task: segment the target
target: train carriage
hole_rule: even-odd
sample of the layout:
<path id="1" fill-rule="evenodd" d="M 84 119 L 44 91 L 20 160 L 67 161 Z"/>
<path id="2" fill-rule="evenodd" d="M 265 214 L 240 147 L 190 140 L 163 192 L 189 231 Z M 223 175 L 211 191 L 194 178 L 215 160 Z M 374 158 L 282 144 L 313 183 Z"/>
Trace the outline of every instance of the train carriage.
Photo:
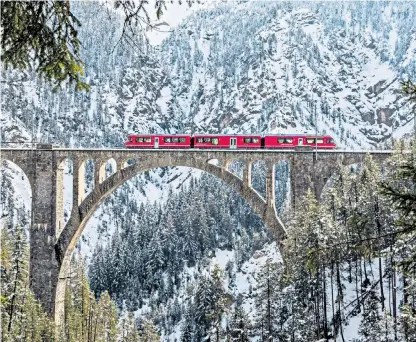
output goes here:
<path id="1" fill-rule="evenodd" d="M 150 149 L 157 148 L 163 149 L 172 148 L 191 148 L 191 135 L 129 135 L 128 140 L 125 144 L 125 147 L 130 148 L 146 148 Z"/>
<path id="2" fill-rule="evenodd" d="M 318 136 L 296 135 L 266 135 L 264 138 L 264 142 L 263 147 L 267 149 L 288 149 L 298 147 L 309 147 L 321 149 L 334 149 L 336 146 L 335 142 L 333 138 L 329 136 Z"/>
<path id="3" fill-rule="evenodd" d="M 195 135 L 193 138 L 193 148 L 225 148 L 232 149 L 236 148 L 241 149 L 257 149 L 261 148 L 261 136 L 257 135 Z"/>

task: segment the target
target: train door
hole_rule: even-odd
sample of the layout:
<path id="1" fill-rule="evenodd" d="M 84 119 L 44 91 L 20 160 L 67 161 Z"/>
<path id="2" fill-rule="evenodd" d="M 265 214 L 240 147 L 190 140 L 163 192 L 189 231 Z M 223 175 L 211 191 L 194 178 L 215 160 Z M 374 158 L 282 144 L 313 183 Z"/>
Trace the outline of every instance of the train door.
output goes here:
<path id="1" fill-rule="evenodd" d="M 159 148 L 159 137 L 155 137 L 154 142 L 154 148 Z"/>
<path id="2" fill-rule="evenodd" d="M 231 149 L 235 149 L 237 146 L 237 139 L 235 138 L 231 138 L 230 141 L 230 147 Z"/>
<path id="3" fill-rule="evenodd" d="M 298 138 L 298 144 L 299 146 L 303 146 L 303 138 Z"/>

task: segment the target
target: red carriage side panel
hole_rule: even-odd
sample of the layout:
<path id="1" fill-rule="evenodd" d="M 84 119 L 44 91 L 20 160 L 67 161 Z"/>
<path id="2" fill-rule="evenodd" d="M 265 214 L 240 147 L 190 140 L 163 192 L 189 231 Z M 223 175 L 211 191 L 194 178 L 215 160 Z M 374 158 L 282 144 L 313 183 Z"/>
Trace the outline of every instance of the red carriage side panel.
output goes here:
<path id="1" fill-rule="evenodd" d="M 237 139 L 237 148 L 246 149 L 260 149 L 261 147 L 261 136 L 246 135 L 244 136 L 238 136 Z"/>
<path id="2" fill-rule="evenodd" d="M 299 141 L 297 136 L 283 135 L 274 135 L 272 136 L 265 136 L 264 139 L 264 148 L 277 149 L 291 149 L 298 145 L 298 141 Z"/>
<path id="3" fill-rule="evenodd" d="M 128 136 L 128 140 L 125 144 L 125 147 L 130 148 L 153 148 L 153 136 L 149 135 L 130 135 Z"/>
<path id="4" fill-rule="evenodd" d="M 273 149 L 292 149 L 298 146 L 306 146 L 314 148 L 316 147 L 319 149 L 333 149 L 337 146 L 331 136 L 316 136 L 296 135 L 270 135 L 264 137 L 264 148 Z"/>
<path id="5" fill-rule="evenodd" d="M 194 138 L 194 148 L 214 148 L 212 149 L 219 148 L 229 148 L 230 144 L 230 136 L 216 135 L 195 135 Z"/>
<path id="6" fill-rule="evenodd" d="M 194 148 L 217 148 L 232 149 L 236 148 L 240 149 L 261 148 L 261 136 L 243 135 L 194 135 Z"/>
<path id="7" fill-rule="evenodd" d="M 154 137 L 159 139 L 158 140 L 158 148 L 163 149 L 168 149 L 172 148 L 173 149 L 190 148 L 191 146 L 191 136 L 189 135 L 160 135 Z M 157 148 L 155 143 L 155 148 Z"/>
<path id="8" fill-rule="evenodd" d="M 128 140 L 125 144 L 125 147 L 130 148 L 146 148 L 150 149 L 157 148 L 163 149 L 168 148 L 174 148 L 178 149 L 183 148 L 191 148 L 191 135 L 129 135 Z"/>

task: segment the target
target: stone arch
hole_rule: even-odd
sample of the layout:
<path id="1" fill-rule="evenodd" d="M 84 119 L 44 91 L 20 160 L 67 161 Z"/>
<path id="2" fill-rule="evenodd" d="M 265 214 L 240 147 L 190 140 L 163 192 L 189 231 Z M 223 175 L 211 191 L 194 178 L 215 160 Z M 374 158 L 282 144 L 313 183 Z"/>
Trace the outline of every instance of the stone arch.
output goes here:
<path id="1" fill-rule="evenodd" d="M 101 163 L 101 164 L 99 168 L 99 184 L 103 183 L 107 178 L 111 176 L 117 172 L 117 167 L 120 165 L 117 165 L 117 161 L 113 158 L 109 158 L 109 159 Z"/>
<path id="2" fill-rule="evenodd" d="M 183 166 L 198 169 L 212 174 L 227 184 L 244 198 L 245 198 L 252 209 L 263 221 L 266 226 L 274 232 L 278 241 L 281 242 L 285 235 L 285 229 L 280 219 L 278 218 L 274 209 L 267 205 L 266 201 L 257 195 L 257 193 L 240 179 L 231 173 L 224 169 L 211 164 L 193 159 L 190 163 L 183 160 L 176 161 L 172 160 L 161 162 L 158 160 L 147 160 L 143 163 L 136 163 L 120 170 L 105 180 L 82 202 L 77 211 L 73 211 L 73 215 L 60 236 L 55 246 L 56 256 L 60 265 L 60 270 L 57 282 L 55 301 L 55 322 L 59 325 L 63 320 L 65 310 L 64 305 L 66 274 L 69 268 L 71 256 L 75 246 L 76 242 L 81 235 L 88 221 L 101 203 L 107 197 L 118 187 L 133 177 L 144 171 L 156 168 L 168 166 Z"/>

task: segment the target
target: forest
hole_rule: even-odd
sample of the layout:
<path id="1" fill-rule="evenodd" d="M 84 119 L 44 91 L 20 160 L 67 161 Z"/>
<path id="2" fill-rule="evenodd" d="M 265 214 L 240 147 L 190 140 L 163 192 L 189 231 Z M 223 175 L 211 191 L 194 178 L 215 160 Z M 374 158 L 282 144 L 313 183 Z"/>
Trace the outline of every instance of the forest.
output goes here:
<path id="1" fill-rule="evenodd" d="M 122 28 L 122 21 L 109 17 L 106 9 L 91 2 L 73 2 L 74 11 L 83 24 L 79 31 L 90 92 L 76 92 L 65 88 L 52 93 L 52 86 L 34 74 L 2 69 L 1 140 L 17 142 L 33 141 L 59 143 L 61 147 L 120 147 L 128 132 L 241 132 L 273 133 L 285 130 L 331 133 L 343 148 L 394 148 L 394 155 L 380 167 L 369 157 L 361 164 L 346 168 L 340 165 L 321 199 L 309 192 L 295 212 L 285 212 L 286 196 L 279 196 L 275 208 L 284 216 L 289 235 L 278 251 L 273 236 L 243 200 L 214 177 L 204 173 L 178 188 L 164 183 L 157 185 L 170 188 L 167 201 L 138 204 L 130 198 L 138 189 L 146 195 L 137 177 L 104 202 L 101 210 L 113 213 L 111 221 L 101 220 L 97 230 L 112 232 L 108 242 L 98 241 L 88 262 L 82 254 L 83 236 L 74 255 L 65 295 L 66 313 L 63 326 L 56 327 L 29 289 L 29 219 L 26 211 L 14 212 L 13 181 L 1 168 L 1 267 L 0 300 L 2 341 L 148 341 L 212 341 L 365 342 L 416 341 L 416 143 L 409 138 L 415 107 L 397 89 L 404 74 L 415 77 L 414 43 L 415 9 L 412 3 L 347 2 L 322 4 L 313 2 L 298 7 L 289 2 L 269 4 L 241 1 L 237 7 L 226 4 L 192 14 L 158 47 L 139 40 L 140 52 L 125 44 L 113 45 Z M 266 191 L 261 169 L 252 184 L 261 195 Z M 279 176 L 286 179 L 291 174 L 287 165 L 280 165 Z M 279 195 L 289 192 L 287 182 L 277 183 Z M 233 255 L 222 267 L 219 259 L 227 253 Z M 408 85 L 407 94 L 415 101 L 415 88 Z M 150 183 L 155 172 L 143 175 Z"/>

